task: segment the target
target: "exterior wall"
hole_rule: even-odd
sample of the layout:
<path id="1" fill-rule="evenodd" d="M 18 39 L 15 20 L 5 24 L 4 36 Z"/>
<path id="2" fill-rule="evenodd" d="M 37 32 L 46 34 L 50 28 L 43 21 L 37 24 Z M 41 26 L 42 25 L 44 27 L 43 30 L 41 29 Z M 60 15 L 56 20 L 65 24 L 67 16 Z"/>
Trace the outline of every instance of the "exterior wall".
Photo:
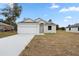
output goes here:
<path id="1" fill-rule="evenodd" d="M 40 35 L 41 34 L 40 31 L 40 25 L 37 23 L 19 23 L 18 26 L 17 30 L 18 29 L 17 33 L 24 34 L 31 34 Z M 45 26 L 44 24 L 44 33 L 56 33 L 56 26 L 54 25 L 50 25 L 46 24 Z M 52 30 L 48 30 L 48 26 L 52 26 Z"/>
<path id="2" fill-rule="evenodd" d="M 66 28 L 66 32 L 72 32 L 79 33 L 78 28 L 76 26 L 75 28 L 71 28 L 71 30 L 68 29 L 70 28 Z"/>
<path id="3" fill-rule="evenodd" d="M 56 26 L 54 25 L 45 25 L 44 28 L 44 33 L 56 33 Z M 48 26 L 52 26 L 52 30 L 48 30 Z"/>
<path id="4" fill-rule="evenodd" d="M 4 28 L 3 26 L 0 26 L 0 32 L 2 32 Z"/>
<path id="5" fill-rule="evenodd" d="M 39 24 L 35 23 L 19 23 L 18 26 L 18 33 L 22 33 L 33 34 L 31 33 L 35 34 L 39 34 Z"/>
<path id="6" fill-rule="evenodd" d="M 7 31 L 11 31 L 15 29 L 11 26 L 0 25 L 0 32 Z"/>
<path id="7" fill-rule="evenodd" d="M 39 21 L 39 25 L 41 23 L 45 24 L 45 22 L 43 21 Z"/>
<path id="8" fill-rule="evenodd" d="M 66 28 L 66 32 L 69 32 L 69 28 Z"/>

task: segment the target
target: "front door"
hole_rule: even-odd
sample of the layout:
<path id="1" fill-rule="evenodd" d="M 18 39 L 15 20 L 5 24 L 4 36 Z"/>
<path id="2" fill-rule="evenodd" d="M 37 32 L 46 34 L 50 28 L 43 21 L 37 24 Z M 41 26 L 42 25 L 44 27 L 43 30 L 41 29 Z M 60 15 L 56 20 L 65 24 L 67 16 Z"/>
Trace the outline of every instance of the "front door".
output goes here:
<path id="1" fill-rule="evenodd" d="M 42 22 L 40 25 L 40 33 L 44 33 L 44 24 Z"/>

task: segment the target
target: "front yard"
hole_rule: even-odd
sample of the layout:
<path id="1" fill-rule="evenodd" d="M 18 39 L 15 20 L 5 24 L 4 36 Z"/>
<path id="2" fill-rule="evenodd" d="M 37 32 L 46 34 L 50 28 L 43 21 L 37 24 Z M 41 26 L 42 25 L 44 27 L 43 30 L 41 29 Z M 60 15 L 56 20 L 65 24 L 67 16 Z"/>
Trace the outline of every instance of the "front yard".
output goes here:
<path id="1" fill-rule="evenodd" d="M 25 48 L 20 55 L 21 56 L 30 56 L 28 55 L 32 56 L 30 55 L 34 56 L 38 56 L 36 55 L 41 56 L 56 56 L 54 55 L 59 56 L 59 55 L 62 56 L 64 55 L 65 56 L 69 55 L 67 56 L 74 55 L 79 55 L 79 34 L 77 33 L 68 33 L 64 31 L 57 31 L 57 33 L 55 34 L 50 34 L 40 35 L 36 35 L 33 39 L 28 45 L 28 46 L 25 47 Z"/>
<path id="2" fill-rule="evenodd" d="M 9 36 L 14 35 L 17 33 L 13 31 L 8 31 L 10 32 L 0 32 L 0 38 Z"/>

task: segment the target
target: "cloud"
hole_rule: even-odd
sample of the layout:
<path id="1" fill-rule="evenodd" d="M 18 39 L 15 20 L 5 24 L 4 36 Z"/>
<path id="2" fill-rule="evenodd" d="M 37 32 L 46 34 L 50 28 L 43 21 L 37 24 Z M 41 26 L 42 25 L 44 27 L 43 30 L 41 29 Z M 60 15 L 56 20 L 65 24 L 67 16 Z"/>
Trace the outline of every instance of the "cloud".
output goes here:
<path id="1" fill-rule="evenodd" d="M 72 17 L 70 16 L 66 16 L 65 19 L 72 19 Z"/>
<path id="2" fill-rule="evenodd" d="M 79 11 L 79 7 L 69 7 L 67 8 L 63 8 L 58 12 L 63 12 L 74 11 Z"/>
<path id="3" fill-rule="evenodd" d="M 71 20 L 73 18 L 70 16 L 65 16 L 67 17 L 63 17 L 65 18 L 64 21 L 67 22 Z"/>
<path id="4" fill-rule="evenodd" d="M 59 8 L 60 6 L 54 3 L 49 7 L 52 9 Z"/>
<path id="5" fill-rule="evenodd" d="M 64 19 L 64 22 L 68 22 L 69 20 L 68 19 Z"/>

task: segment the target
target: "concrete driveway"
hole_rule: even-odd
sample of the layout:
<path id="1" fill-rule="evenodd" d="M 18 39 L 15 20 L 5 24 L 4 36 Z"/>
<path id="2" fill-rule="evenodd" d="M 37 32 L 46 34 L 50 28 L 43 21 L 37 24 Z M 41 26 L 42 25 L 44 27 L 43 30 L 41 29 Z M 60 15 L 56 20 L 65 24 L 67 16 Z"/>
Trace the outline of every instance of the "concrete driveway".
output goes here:
<path id="1" fill-rule="evenodd" d="M 25 47 L 32 39 L 34 36 L 34 34 L 28 34 L 30 35 L 26 34 L 18 34 L 16 35 L 15 35 L 3 38 L 0 38 L 0 56 L 18 56 Z"/>

